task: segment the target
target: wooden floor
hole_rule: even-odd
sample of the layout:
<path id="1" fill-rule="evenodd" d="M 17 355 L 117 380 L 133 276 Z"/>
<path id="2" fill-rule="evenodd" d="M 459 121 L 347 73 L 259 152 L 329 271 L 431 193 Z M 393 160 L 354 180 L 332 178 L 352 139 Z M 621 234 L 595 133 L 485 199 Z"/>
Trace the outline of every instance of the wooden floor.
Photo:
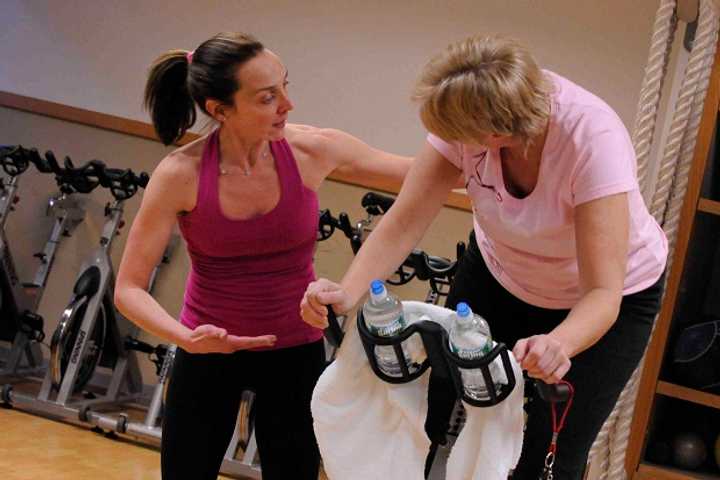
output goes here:
<path id="1" fill-rule="evenodd" d="M 159 451 L 124 438 L 111 439 L 91 431 L 86 427 L 61 422 L 37 416 L 14 409 L 0 408 L 0 480 L 33 480 L 37 479 L 70 480 L 149 480 L 161 479 Z M 318 480 L 327 480 L 322 472 Z M 229 479 L 220 475 L 219 479 Z"/>
<path id="2" fill-rule="evenodd" d="M 122 439 L 109 439 L 84 427 L 59 422 L 25 413 L 15 409 L 0 409 L 0 477 L 4 480 L 59 479 L 87 480 L 94 479 L 110 480 L 121 479 L 131 480 L 160 479 L 160 461 L 159 452 Z"/>
<path id="3" fill-rule="evenodd" d="M 86 427 L 61 422 L 23 412 L 17 409 L 0 408 L 0 480 L 46 480 L 160 480 L 160 456 L 158 450 L 123 438 L 110 439 L 93 432 Z M 322 471 L 318 480 L 328 480 Z M 218 479 L 230 479 L 221 475 Z"/>

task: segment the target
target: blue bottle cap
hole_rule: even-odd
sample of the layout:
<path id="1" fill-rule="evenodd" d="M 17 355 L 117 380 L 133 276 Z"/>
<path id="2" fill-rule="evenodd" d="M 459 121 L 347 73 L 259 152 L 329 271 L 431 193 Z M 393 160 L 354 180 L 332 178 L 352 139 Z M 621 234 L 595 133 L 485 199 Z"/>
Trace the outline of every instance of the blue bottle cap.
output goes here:
<path id="1" fill-rule="evenodd" d="M 467 303 L 463 302 L 459 302 L 456 307 L 456 311 L 459 316 L 464 317 L 469 316 L 471 312 L 471 310 Z"/>
<path id="2" fill-rule="evenodd" d="M 375 279 L 371 283 L 370 289 L 372 294 L 378 295 L 382 293 L 385 288 L 384 283 L 380 280 Z"/>

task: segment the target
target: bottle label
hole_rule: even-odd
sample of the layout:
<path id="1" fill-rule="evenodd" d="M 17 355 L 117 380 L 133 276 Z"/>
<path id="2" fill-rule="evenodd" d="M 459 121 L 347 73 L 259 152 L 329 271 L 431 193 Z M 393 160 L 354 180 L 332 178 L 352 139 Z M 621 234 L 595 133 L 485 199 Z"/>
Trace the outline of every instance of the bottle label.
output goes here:
<path id="1" fill-rule="evenodd" d="M 392 322 L 387 325 L 382 326 L 378 326 L 370 324 L 367 325 L 370 332 L 376 336 L 387 337 L 391 337 L 399 333 L 403 328 L 404 323 L 404 319 L 402 315 Z"/>
<path id="2" fill-rule="evenodd" d="M 466 359 L 476 359 L 481 357 L 487 354 L 492 350 L 491 346 L 491 342 L 485 342 L 482 346 L 478 346 L 473 348 L 461 348 L 457 347 L 454 343 L 450 342 L 450 350 L 454 353 L 461 358 Z"/>

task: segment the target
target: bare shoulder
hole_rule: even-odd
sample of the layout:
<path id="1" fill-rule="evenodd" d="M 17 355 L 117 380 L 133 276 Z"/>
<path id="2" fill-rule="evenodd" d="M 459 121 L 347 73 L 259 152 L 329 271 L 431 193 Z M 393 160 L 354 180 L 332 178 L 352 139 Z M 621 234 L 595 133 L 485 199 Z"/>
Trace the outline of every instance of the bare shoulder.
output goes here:
<path id="1" fill-rule="evenodd" d="M 336 157 L 333 137 L 337 130 L 298 124 L 287 124 L 285 131 L 285 137 L 291 147 L 305 185 L 312 190 L 317 190 L 322 182 L 336 167 L 335 161 Z"/>
<path id="2" fill-rule="evenodd" d="M 354 137 L 340 130 L 331 128 L 324 128 L 300 124 L 288 124 L 286 128 L 286 138 L 293 149 L 315 158 L 323 157 L 339 146 L 345 141 L 349 140 Z"/>
<path id="3" fill-rule="evenodd" d="M 202 138 L 173 151 L 161 160 L 152 176 L 159 176 L 162 180 L 173 181 L 191 181 L 198 178 L 200 168 L 204 141 L 201 142 Z"/>
<path id="4" fill-rule="evenodd" d="M 200 168 L 206 137 L 202 137 L 172 152 L 162 159 L 152 174 L 149 188 L 159 198 L 171 203 L 180 211 L 190 211 L 195 205 Z"/>

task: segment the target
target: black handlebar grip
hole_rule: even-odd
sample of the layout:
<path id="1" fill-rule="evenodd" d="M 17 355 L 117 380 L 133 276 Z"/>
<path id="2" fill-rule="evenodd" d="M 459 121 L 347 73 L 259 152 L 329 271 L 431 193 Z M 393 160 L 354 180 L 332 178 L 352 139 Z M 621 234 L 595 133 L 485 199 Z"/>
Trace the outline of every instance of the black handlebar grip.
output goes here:
<path id="1" fill-rule="evenodd" d="M 570 388 L 567 384 L 561 383 L 551 385 L 536 379 L 535 383 L 535 387 L 541 399 L 547 402 L 564 402 L 568 400 L 570 396 Z"/>
<path id="2" fill-rule="evenodd" d="M 344 331 L 343 331 L 331 306 L 328 305 L 328 327 L 324 331 L 324 335 L 326 339 L 332 346 L 337 347 L 341 345 L 344 335 Z"/>
<path id="3" fill-rule="evenodd" d="M 383 215 L 391 208 L 395 200 L 394 198 L 374 192 L 368 192 L 363 197 L 361 201 L 362 206 L 370 215 Z"/>
<path id="4" fill-rule="evenodd" d="M 4 171 L 11 176 L 16 176 L 25 172 L 29 165 L 24 149 L 20 145 L 16 146 L 2 146 L 0 149 L 0 163 Z"/>
<path id="5" fill-rule="evenodd" d="M 57 175 L 61 175 L 64 173 L 57 160 L 54 154 L 51 150 L 47 150 L 45 154 L 45 158 L 46 162 L 45 162 L 48 166 L 50 168 L 51 172 Z"/>
<path id="6" fill-rule="evenodd" d="M 150 177 L 146 172 L 141 172 L 138 178 L 138 185 L 144 189 L 147 185 L 149 181 Z"/>

